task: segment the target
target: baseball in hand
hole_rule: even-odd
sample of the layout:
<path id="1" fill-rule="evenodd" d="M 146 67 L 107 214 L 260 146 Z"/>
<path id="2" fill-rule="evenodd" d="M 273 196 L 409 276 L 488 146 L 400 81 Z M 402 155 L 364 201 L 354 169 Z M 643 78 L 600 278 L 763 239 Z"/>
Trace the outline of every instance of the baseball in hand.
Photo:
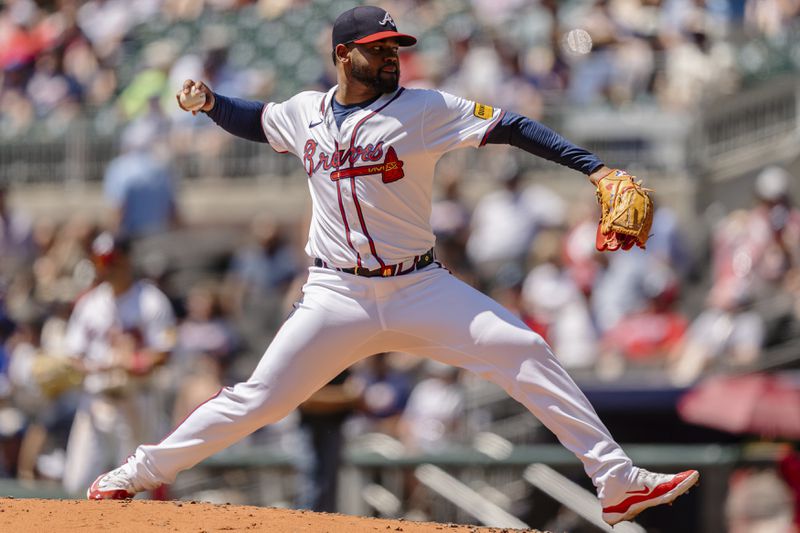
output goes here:
<path id="1" fill-rule="evenodd" d="M 181 105 L 188 111 L 197 112 L 206 104 L 206 95 L 195 87 L 192 87 L 189 93 L 181 92 L 179 97 Z"/>

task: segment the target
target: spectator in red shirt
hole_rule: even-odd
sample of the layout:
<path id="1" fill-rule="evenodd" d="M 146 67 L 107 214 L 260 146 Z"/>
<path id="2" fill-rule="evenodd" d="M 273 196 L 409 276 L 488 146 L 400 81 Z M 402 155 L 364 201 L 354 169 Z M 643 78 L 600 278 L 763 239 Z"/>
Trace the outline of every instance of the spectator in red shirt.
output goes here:
<path id="1" fill-rule="evenodd" d="M 665 367 L 672 352 L 677 349 L 683 339 L 688 327 L 688 319 L 674 307 L 679 291 L 678 278 L 667 266 L 658 269 L 652 270 L 642 279 L 642 292 L 646 298 L 646 307 L 632 313 L 617 322 L 603 337 L 601 355 L 598 365 L 598 372 L 602 377 L 611 378 L 618 377 L 625 369 L 632 366 L 645 367 Z"/>

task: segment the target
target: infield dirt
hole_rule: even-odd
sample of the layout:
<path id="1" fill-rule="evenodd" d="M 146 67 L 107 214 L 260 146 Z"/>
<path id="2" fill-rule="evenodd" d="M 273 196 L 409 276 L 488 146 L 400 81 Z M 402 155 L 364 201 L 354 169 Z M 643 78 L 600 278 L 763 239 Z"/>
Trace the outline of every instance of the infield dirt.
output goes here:
<path id="1" fill-rule="evenodd" d="M 523 530 L 490 528 L 471 526 L 389 520 L 281 509 L 175 501 L 100 501 L 21 499 L 0 498 L 0 531 L 16 533 L 86 532 L 143 533 L 160 532 L 203 533 L 253 531 L 275 533 L 354 533 L 381 532 L 426 533 L 485 533 L 518 532 Z M 529 533 L 541 533 L 534 530 L 524 530 Z"/>

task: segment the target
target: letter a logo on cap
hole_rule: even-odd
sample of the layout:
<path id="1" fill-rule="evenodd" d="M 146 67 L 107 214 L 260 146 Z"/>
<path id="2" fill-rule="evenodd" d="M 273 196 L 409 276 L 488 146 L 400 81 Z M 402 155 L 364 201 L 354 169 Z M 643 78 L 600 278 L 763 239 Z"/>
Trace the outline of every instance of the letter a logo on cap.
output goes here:
<path id="1" fill-rule="evenodd" d="M 392 27 L 396 26 L 391 16 L 388 12 L 386 12 L 384 17 L 380 24 L 384 26 L 388 24 Z"/>

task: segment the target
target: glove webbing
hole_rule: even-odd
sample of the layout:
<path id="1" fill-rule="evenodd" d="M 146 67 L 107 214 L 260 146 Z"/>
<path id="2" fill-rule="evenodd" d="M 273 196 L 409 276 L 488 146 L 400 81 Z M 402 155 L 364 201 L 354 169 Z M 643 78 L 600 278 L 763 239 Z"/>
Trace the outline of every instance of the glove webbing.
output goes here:
<path id="1" fill-rule="evenodd" d="M 604 222 L 602 231 L 607 234 L 611 229 L 612 223 L 616 223 L 623 215 L 629 215 L 629 208 L 633 202 L 633 197 L 638 187 L 642 192 L 651 191 L 635 184 L 631 179 L 630 183 L 626 184 L 616 191 L 617 200 L 608 216 Z M 616 232 L 634 236 L 638 236 L 638 231 L 629 228 L 625 226 L 614 228 Z M 644 217 L 648 215 L 645 212 Z M 632 225 L 628 222 L 628 226 Z"/>

